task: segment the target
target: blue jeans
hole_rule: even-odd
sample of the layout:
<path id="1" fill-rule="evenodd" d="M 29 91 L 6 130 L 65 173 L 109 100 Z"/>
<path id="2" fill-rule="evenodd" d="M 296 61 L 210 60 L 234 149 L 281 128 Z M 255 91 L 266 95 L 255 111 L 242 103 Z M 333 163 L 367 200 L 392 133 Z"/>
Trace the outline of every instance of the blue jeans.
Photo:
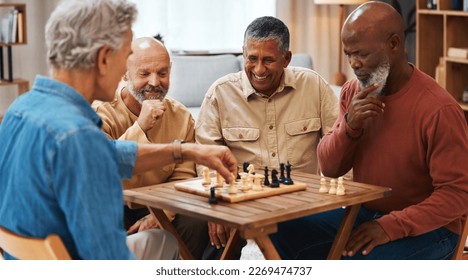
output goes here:
<path id="1" fill-rule="evenodd" d="M 278 232 L 274 234 L 269 235 L 278 252 L 283 259 L 326 259 L 335 237 L 343 217 L 345 209 L 338 209 L 301 218 L 278 224 Z M 364 256 L 359 252 L 353 257 L 343 257 L 343 259 L 370 260 L 397 260 L 408 259 L 419 260 L 430 259 L 435 260 L 446 259 L 450 259 L 460 236 L 442 227 L 430 232 L 417 236 L 408 237 L 397 240 L 375 247 L 368 255 Z M 366 222 L 374 220 L 382 216 L 382 213 L 361 207 L 353 227 L 354 228 Z"/>

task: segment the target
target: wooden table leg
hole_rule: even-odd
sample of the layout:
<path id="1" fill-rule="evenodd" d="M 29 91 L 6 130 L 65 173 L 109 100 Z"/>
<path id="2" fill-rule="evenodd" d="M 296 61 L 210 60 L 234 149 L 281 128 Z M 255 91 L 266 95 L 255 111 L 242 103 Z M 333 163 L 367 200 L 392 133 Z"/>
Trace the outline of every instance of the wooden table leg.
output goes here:
<path id="1" fill-rule="evenodd" d="M 262 235 L 264 236 L 255 237 L 254 239 L 265 258 L 265 259 L 270 260 L 281 260 L 281 258 L 279 254 L 271 241 L 271 240 L 268 235 Z"/>
<path id="2" fill-rule="evenodd" d="M 194 258 L 175 228 L 169 220 L 166 215 L 162 209 L 152 208 L 153 207 L 148 207 L 148 208 L 150 212 L 156 219 L 159 223 L 161 228 L 169 232 L 175 236 L 178 242 L 179 246 L 179 250 L 181 258 L 185 260 L 193 260 Z"/>
<path id="3" fill-rule="evenodd" d="M 231 260 L 234 258 L 234 254 L 240 245 L 240 240 L 241 240 L 239 232 L 237 229 L 231 229 L 230 236 L 228 241 L 226 245 L 220 258 L 221 260 L 225 260 L 227 259 Z"/>
<path id="4" fill-rule="evenodd" d="M 356 204 L 358 205 L 347 206 L 345 212 L 344 216 L 339 229 L 336 236 L 331 249 L 328 256 L 328 259 L 337 260 L 341 258 L 342 253 L 350 235 L 352 228 L 360 208 L 360 204 Z"/>

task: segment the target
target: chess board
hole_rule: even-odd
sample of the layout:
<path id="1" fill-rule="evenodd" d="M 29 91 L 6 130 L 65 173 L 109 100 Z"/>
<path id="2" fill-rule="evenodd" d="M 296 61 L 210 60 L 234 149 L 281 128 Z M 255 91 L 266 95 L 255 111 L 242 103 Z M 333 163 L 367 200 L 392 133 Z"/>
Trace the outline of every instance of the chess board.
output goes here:
<path id="1" fill-rule="evenodd" d="M 288 185 L 280 184 L 280 188 L 271 188 L 267 186 L 263 186 L 261 191 L 248 190 L 246 193 L 239 189 L 236 194 L 229 194 L 227 185 L 223 187 L 216 187 L 216 197 L 223 201 L 232 203 L 237 202 L 261 198 L 287 193 L 304 190 L 305 190 L 308 184 L 294 181 L 296 182 L 292 185 Z M 177 183 L 176 182 L 174 186 L 176 190 L 182 191 L 199 195 L 204 196 L 208 198 L 210 195 L 210 187 L 206 187 L 202 185 L 203 179 L 196 179 L 196 180 L 184 182 Z"/>

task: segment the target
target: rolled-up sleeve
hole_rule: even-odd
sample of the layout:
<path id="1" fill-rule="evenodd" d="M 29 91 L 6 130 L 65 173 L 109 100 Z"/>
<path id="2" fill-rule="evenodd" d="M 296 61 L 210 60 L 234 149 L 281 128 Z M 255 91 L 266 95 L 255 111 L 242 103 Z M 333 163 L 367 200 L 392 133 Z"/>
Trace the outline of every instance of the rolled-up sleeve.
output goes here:
<path id="1" fill-rule="evenodd" d="M 132 177 L 135 164 L 137 156 L 137 142 L 133 141 L 115 140 L 111 140 L 117 152 L 117 160 L 119 167 L 119 173 L 121 177 L 127 179 Z"/>

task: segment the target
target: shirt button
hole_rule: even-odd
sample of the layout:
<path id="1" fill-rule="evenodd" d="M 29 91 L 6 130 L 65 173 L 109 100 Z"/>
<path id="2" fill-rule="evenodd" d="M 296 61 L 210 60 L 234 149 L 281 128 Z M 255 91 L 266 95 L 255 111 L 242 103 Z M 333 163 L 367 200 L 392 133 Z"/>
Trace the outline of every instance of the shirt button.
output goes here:
<path id="1" fill-rule="evenodd" d="M 306 131 L 307 129 L 307 127 L 303 127 L 303 131 Z"/>
<path id="2" fill-rule="evenodd" d="M 269 128 L 271 131 L 273 129 L 273 125 L 270 125 Z"/>
<path id="3" fill-rule="evenodd" d="M 276 155 L 276 153 L 274 151 L 272 154 L 272 157 L 275 157 Z"/>
<path id="4" fill-rule="evenodd" d="M 241 134 L 239 134 L 238 137 L 239 139 L 243 139 L 243 135 Z"/>

